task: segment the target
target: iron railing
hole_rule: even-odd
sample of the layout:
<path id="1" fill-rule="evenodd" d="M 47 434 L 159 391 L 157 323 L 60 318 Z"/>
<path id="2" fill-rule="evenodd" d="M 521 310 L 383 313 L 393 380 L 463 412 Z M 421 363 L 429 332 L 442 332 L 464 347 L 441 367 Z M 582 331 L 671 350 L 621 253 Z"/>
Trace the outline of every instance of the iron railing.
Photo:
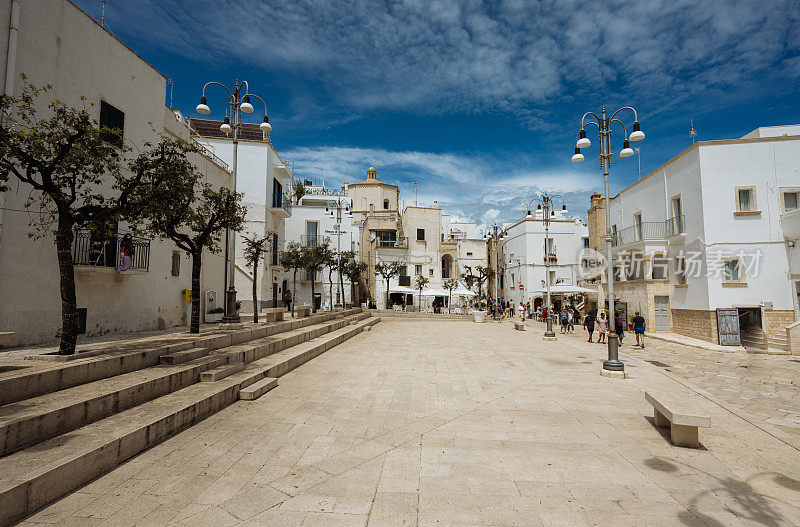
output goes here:
<path id="1" fill-rule="evenodd" d="M 74 265 L 82 266 L 103 267 L 115 268 L 123 263 L 120 247 L 122 235 L 107 237 L 101 237 L 86 231 L 78 231 L 75 236 L 73 251 L 73 257 Z M 150 239 L 137 237 L 132 237 L 132 243 L 133 251 L 131 269 L 149 271 Z"/>
<path id="2" fill-rule="evenodd" d="M 400 237 L 396 239 L 377 239 L 377 244 L 378 248 L 408 248 L 408 237 Z"/>
<path id="3" fill-rule="evenodd" d="M 208 144 L 202 142 L 194 136 L 190 136 L 192 141 L 202 152 L 206 156 L 210 158 L 218 165 L 227 170 L 229 170 L 228 164 L 216 155 L 213 151 Z"/>
<path id="4" fill-rule="evenodd" d="M 285 210 L 288 214 L 292 214 L 292 203 L 290 198 L 284 194 L 272 194 L 272 208 L 281 208 Z"/>
<path id="5" fill-rule="evenodd" d="M 681 215 L 670 218 L 665 221 L 665 226 L 666 236 L 673 236 L 681 234 L 685 234 L 685 215 Z"/>
<path id="6" fill-rule="evenodd" d="M 612 237 L 612 245 L 617 246 L 644 240 L 660 240 L 666 238 L 666 222 L 659 221 L 657 222 L 645 222 L 625 228 L 621 230 L 617 231 L 616 235 Z"/>
<path id="7" fill-rule="evenodd" d="M 301 245 L 307 247 L 315 247 L 323 242 L 323 236 L 316 234 L 307 234 L 305 235 L 301 235 Z"/>

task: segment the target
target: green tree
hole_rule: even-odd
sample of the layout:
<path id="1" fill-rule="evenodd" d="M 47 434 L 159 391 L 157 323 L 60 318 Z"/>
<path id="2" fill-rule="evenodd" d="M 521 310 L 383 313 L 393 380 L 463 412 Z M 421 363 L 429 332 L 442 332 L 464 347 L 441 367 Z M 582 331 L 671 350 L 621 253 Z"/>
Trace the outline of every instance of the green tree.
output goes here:
<path id="1" fill-rule="evenodd" d="M 246 208 L 238 203 L 241 195 L 226 187 L 216 188 L 203 181 L 203 175 L 187 156 L 198 151 L 196 147 L 182 139 L 162 138 L 156 147 L 139 155 L 132 164 L 136 171 L 143 175 L 142 183 L 132 199 L 132 206 L 127 218 L 141 226 L 138 230 L 163 238 L 170 239 L 181 249 L 187 252 L 192 258 L 192 299 L 190 333 L 199 333 L 200 317 L 200 281 L 203 251 L 218 252 L 221 235 L 227 230 L 238 231 L 245 220 Z"/>
<path id="2" fill-rule="evenodd" d="M 317 273 L 321 271 L 325 265 L 326 260 L 330 249 L 330 239 L 325 239 L 323 243 L 316 244 L 312 247 L 301 247 L 302 257 L 302 267 L 311 277 L 311 300 L 312 312 L 316 312 L 316 306 L 314 301 L 315 295 L 315 285 Z"/>
<path id="3" fill-rule="evenodd" d="M 268 251 L 271 240 L 275 233 L 269 233 L 264 236 L 259 236 L 255 234 L 251 234 L 243 236 L 244 242 L 244 254 L 245 260 L 253 269 L 253 283 L 252 287 L 253 307 L 253 322 L 257 324 L 258 320 L 259 308 L 257 294 L 257 280 L 258 268 L 262 255 Z"/>
<path id="4" fill-rule="evenodd" d="M 401 261 L 392 261 L 390 262 L 377 262 L 375 266 L 375 272 L 385 280 L 386 284 L 386 299 L 385 308 L 389 309 L 389 295 L 390 281 L 392 277 L 399 275 L 403 265 Z"/>
<path id="5" fill-rule="evenodd" d="M 452 278 L 445 281 L 443 285 L 445 289 L 447 289 L 449 293 L 448 312 L 451 313 L 452 311 L 451 307 L 452 305 L 452 291 L 458 287 L 458 281 Z"/>
<path id="6" fill-rule="evenodd" d="M 419 290 L 418 301 L 418 310 L 421 311 L 421 296 L 422 290 L 426 287 L 429 282 L 428 278 L 418 274 L 415 278 L 414 283 L 415 289 Z"/>
<path id="7" fill-rule="evenodd" d="M 124 174 L 122 168 L 126 152 L 121 131 L 99 127 L 93 116 L 93 106 L 82 97 L 83 108 L 77 109 L 55 99 L 46 104 L 46 111 L 38 100 L 51 90 L 51 86 L 38 87 L 31 85 L 22 74 L 23 85 L 19 96 L 5 96 L 0 99 L 0 191 L 8 190 L 6 183 L 10 175 L 33 188 L 26 206 L 37 210 L 30 237 L 39 239 L 54 233 L 59 272 L 62 320 L 59 354 L 69 355 L 75 352 L 77 337 L 76 291 L 72 247 L 76 230 L 89 228 L 105 236 L 111 236 L 111 228 L 129 205 L 129 197 L 142 180 L 142 173 L 136 170 Z M 160 157 L 156 162 L 164 163 Z"/>
<path id="8" fill-rule="evenodd" d="M 303 182 L 299 179 L 292 181 L 292 189 L 293 195 L 295 199 L 295 204 L 299 204 L 300 199 L 304 196 L 307 192 L 306 188 Z"/>
<path id="9" fill-rule="evenodd" d="M 279 260 L 280 265 L 285 269 L 293 271 L 293 289 L 292 293 L 296 296 L 297 286 L 297 272 L 303 268 L 303 254 L 301 245 L 295 241 L 291 241 L 287 245 L 284 251 L 281 252 Z M 292 316 L 294 316 L 295 308 L 294 296 L 292 299 L 291 306 Z"/>
<path id="10" fill-rule="evenodd" d="M 367 263 L 359 260 L 357 252 L 352 251 L 346 251 L 342 253 L 341 264 L 341 273 L 351 281 L 351 299 L 356 304 L 360 304 L 360 297 L 357 293 L 359 289 L 360 278 L 363 273 L 367 271 L 368 267 Z"/>

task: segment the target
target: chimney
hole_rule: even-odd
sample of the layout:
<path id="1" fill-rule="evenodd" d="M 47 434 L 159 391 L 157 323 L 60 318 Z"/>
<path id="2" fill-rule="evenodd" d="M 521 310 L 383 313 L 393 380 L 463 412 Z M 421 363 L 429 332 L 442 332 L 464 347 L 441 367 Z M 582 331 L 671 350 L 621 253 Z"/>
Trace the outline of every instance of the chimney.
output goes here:
<path id="1" fill-rule="evenodd" d="M 434 209 L 438 209 L 438 201 L 434 201 L 433 203 L 433 207 Z"/>

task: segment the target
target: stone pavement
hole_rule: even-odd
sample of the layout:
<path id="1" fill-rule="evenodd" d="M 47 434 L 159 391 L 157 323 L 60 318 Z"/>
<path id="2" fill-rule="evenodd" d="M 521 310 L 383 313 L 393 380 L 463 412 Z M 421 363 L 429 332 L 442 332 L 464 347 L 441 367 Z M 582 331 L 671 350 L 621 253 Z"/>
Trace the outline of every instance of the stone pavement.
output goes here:
<path id="1" fill-rule="evenodd" d="M 641 391 L 655 387 L 687 391 L 653 364 L 635 359 L 629 380 L 608 379 L 598 375 L 605 348 L 584 342 L 582 333 L 543 343 L 539 331 L 515 332 L 509 322 L 493 324 L 385 321 L 281 378 L 279 387 L 256 401 L 241 401 L 139 456 L 33 516 L 23 525 L 190 525 L 239 526 L 392 525 L 404 526 L 533 525 L 800 525 L 800 451 L 696 393 L 696 407 L 712 416 L 712 427 L 701 431 L 702 449 L 675 448 L 652 422 L 652 411 Z"/>

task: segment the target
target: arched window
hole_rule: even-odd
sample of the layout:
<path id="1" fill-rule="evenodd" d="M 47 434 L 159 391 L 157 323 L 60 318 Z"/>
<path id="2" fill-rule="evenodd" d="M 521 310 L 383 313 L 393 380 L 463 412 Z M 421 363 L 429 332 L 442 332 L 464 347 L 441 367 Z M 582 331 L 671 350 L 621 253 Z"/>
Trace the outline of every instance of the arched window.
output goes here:
<path id="1" fill-rule="evenodd" d="M 451 277 L 452 256 L 448 254 L 442 255 L 441 265 L 442 263 L 442 279 L 446 279 Z"/>

